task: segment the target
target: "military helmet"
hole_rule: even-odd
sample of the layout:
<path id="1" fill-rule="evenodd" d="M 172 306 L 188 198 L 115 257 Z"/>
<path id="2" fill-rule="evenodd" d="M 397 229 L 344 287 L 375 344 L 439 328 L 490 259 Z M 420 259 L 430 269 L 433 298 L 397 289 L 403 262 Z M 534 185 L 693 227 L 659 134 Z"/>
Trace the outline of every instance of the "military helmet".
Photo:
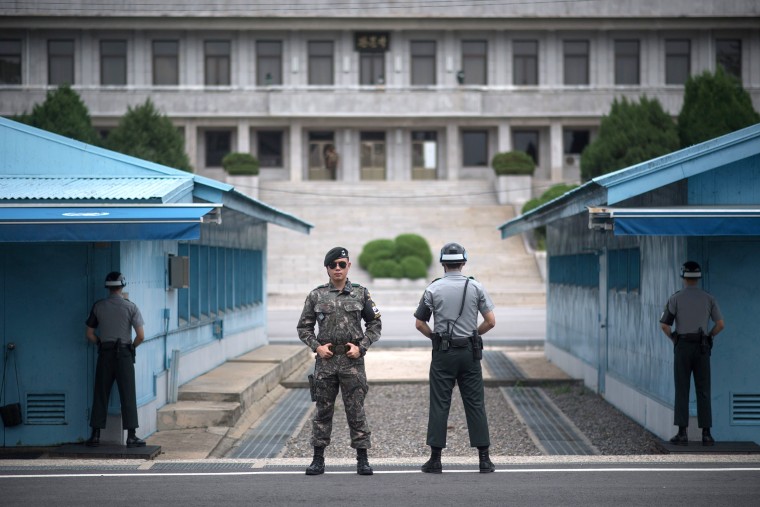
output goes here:
<path id="1" fill-rule="evenodd" d="M 683 278 L 694 279 L 698 279 L 702 277 L 701 267 L 697 262 L 691 261 L 686 261 L 682 266 L 680 272 L 680 276 Z"/>
<path id="2" fill-rule="evenodd" d="M 444 244 L 440 252 L 440 263 L 445 264 L 460 264 L 467 261 L 467 253 L 463 246 L 454 242 Z"/>
<path id="3" fill-rule="evenodd" d="M 114 271 L 107 274 L 105 281 L 105 287 L 107 288 L 118 287 L 122 287 L 126 286 L 126 279 L 122 273 Z"/>

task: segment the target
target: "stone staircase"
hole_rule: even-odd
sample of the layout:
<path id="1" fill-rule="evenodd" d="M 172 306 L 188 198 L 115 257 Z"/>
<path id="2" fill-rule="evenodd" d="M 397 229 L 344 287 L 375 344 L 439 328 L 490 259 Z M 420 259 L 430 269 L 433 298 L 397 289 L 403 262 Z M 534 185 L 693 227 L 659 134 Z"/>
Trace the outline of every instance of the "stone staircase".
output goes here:
<path id="1" fill-rule="evenodd" d="M 426 279 L 411 283 L 382 280 L 374 281 L 358 264 L 358 256 L 364 244 L 373 239 L 392 238 L 402 233 L 416 233 L 427 239 L 435 256 L 442 245 L 455 240 L 467 248 L 469 259 L 465 272 L 483 282 L 497 305 L 520 305 L 543 306 L 545 302 L 545 288 L 532 253 L 527 252 L 521 238 L 517 237 L 502 240 L 497 227 L 516 215 L 512 206 L 497 205 L 493 182 L 477 180 L 458 181 L 298 182 L 261 182 L 259 190 L 260 200 L 309 222 L 315 226 L 308 236 L 276 226 L 268 226 L 268 307 L 300 309 L 308 292 L 327 280 L 322 261 L 326 251 L 337 245 L 347 247 L 353 260 L 350 280 L 369 286 L 379 308 L 415 307 L 427 283 L 443 273 L 435 258 Z"/>

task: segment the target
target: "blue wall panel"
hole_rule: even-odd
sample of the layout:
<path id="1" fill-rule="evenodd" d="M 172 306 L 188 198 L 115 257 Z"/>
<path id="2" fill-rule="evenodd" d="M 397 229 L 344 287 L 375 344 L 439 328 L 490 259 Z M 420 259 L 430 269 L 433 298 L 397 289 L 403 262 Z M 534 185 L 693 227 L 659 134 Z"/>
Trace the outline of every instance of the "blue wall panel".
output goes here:
<path id="1" fill-rule="evenodd" d="M 692 177 L 688 181 L 688 202 L 692 205 L 739 205 L 760 204 L 760 154 Z"/>

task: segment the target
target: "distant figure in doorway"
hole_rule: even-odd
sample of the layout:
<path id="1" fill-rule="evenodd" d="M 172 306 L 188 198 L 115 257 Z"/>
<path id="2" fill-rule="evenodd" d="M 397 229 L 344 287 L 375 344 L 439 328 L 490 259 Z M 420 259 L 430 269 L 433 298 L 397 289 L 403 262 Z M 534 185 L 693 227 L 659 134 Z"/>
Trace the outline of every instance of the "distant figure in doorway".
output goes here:
<path id="1" fill-rule="evenodd" d="M 339 156 L 334 145 L 333 144 L 329 144 L 325 146 L 323 155 L 324 157 L 324 164 L 326 169 L 330 175 L 330 178 L 334 180 L 337 178 L 337 168 L 339 160 Z"/>

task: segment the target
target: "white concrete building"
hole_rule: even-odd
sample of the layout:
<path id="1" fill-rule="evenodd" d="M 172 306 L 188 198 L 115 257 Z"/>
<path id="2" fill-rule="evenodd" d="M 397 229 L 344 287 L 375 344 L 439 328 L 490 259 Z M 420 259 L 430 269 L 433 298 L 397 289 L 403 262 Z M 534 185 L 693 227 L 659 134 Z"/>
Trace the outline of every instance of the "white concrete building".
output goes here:
<path id="1" fill-rule="evenodd" d="M 419 1 L 291 0 L 280 5 L 249 0 L 176 0 L 165 5 L 117 0 L 82 0 L 63 3 L 46 0 L 0 3 L 0 115 L 19 114 L 44 99 L 46 91 L 62 83 L 71 83 L 89 107 L 95 125 L 105 133 L 129 107 L 150 98 L 184 133 L 188 154 L 197 173 L 222 179 L 221 157 L 229 151 L 251 152 L 262 161 L 262 180 L 472 179 L 493 177 L 488 165 L 495 152 L 524 149 L 536 158 L 535 187 L 579 179 L 578 154 L 591 139 L 615 97 L 656 97 L 674 117 L 680 110 L 686 77 L 723 66 L 739 78 L 760 110 L 760 4 L 755 0 L 605 0 L 543 2 L 438 0 Z M 333 143 L 341 157 L 334 175 L 325 165 L 324 147 Z"/>

